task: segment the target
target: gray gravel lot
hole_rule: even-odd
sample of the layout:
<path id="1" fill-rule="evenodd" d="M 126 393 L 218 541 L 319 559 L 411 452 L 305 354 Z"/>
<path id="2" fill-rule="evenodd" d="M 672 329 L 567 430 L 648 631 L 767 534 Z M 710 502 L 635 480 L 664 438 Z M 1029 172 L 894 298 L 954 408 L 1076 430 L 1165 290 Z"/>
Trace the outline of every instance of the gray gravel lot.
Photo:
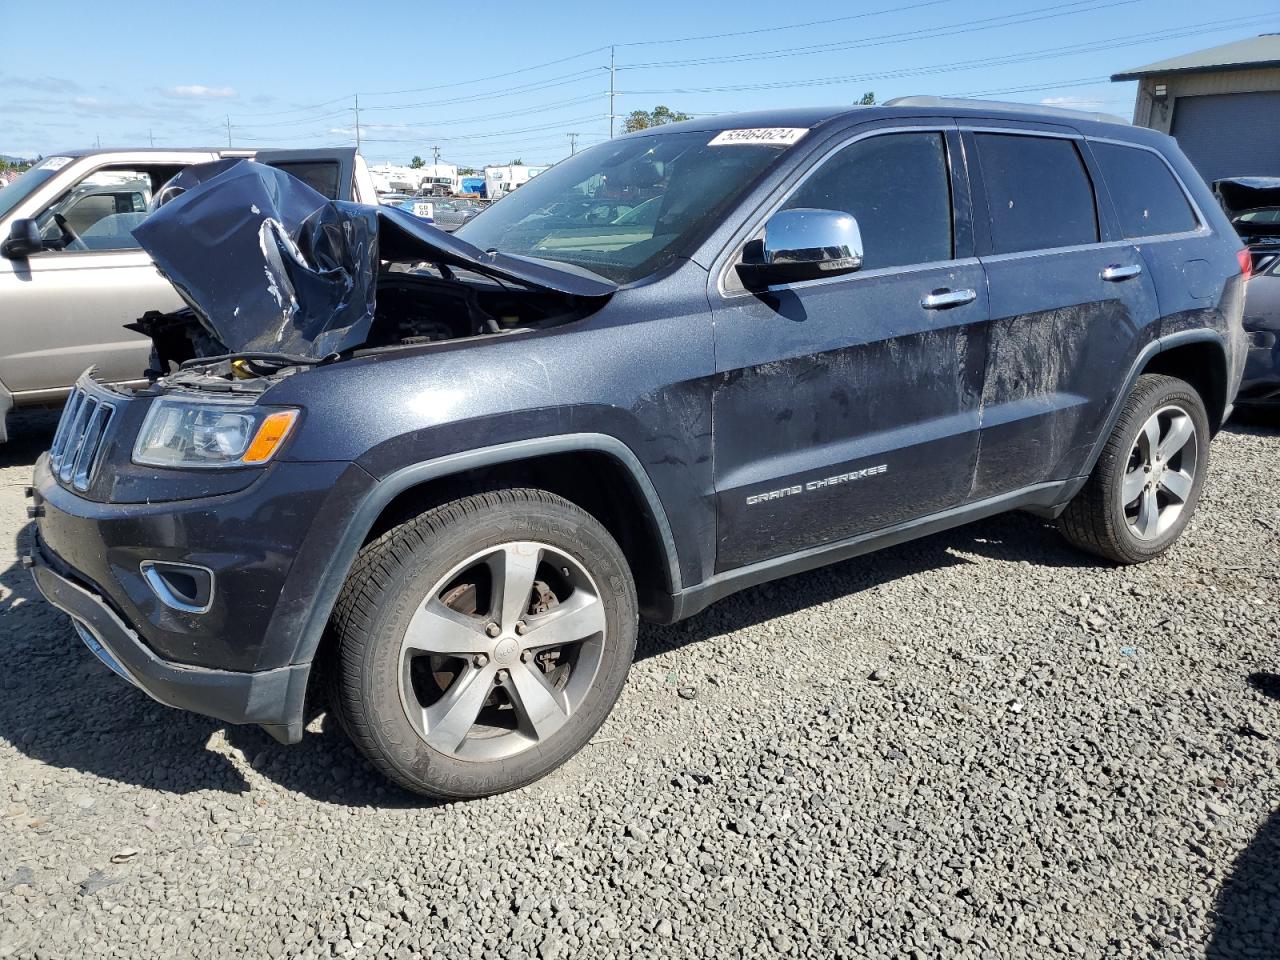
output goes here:
<path id="1" fill-rule="evenodd" d="M 592 745 L 556 775 L 521 792 L 467 804 L 429 806 L 382 783 L 323 716 L 302 745 L 282 748 L 265 734 L 167 710 L 116 679 L 75 640 L 66 619 L 41 601 L 16 559 L 25 536 L 22 488 L 53 421 L 36 415 L 0 453 L 0 644 L 0 957 L 764 957 L 1280 957 L 1280 431 L 1232 427 L 1214 442 L 1211 477 L 1197 518 L 1169 557 L 1139 568 L 1111 569 L 1071 550 L 1037 519 L 1011 515 L 744 593 L 673 629 L 642 628 L 639 658 L 618 708 Z"/>

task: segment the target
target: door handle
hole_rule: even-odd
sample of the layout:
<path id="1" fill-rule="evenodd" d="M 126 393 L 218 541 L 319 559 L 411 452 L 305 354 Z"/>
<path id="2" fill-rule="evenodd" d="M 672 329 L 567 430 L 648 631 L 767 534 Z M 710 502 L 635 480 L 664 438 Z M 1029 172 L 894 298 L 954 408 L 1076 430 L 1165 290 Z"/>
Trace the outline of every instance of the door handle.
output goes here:
<path id="1" fill-rule="evenodd" d="M 953 290 L 941 289 L 925 295 L 921 300 L 921 307 L 925 309 L 943 309 L 963 305 L 973 302 L 977 296 L 976 291 L 972 289 Z"/>
<path id="2" fill-rule="evenodd" d="M 1135 277 L 1141 274 L 1142 270 L 1141 266 L 1137 264 L 1119 265 L 1121 264 L 1112 264 L 1103 269 L 1101 273 L 1101 278 L 1105 281 L 1117 282 Z"/>

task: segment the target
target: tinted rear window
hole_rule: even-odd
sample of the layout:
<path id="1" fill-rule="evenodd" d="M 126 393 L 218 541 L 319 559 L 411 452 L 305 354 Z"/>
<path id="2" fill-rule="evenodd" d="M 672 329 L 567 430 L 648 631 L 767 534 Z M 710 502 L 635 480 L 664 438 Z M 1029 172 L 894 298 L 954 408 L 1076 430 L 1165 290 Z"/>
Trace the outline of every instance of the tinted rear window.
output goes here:
<path id="1" fill-rule="evenodd" d="M 1124 234 L 1129 239 L 1195 230 L 1198 225 L 1196 217 L 1183 191 L 1165 162 L 1157 155 L 1147 150 L 1115 144 L 1092 142 L 1091 146 L 1109 188 Z"/>
<path id="2" fill-rule="evenodd" d="M 976 137 L 989 208 L 993 244 L 995 253 L 1008 253 L 1093 243 L 1098 241 L 1098 225 L 1092 185 L 1075 144 L 1069 139 L 979 133 Z"/>
<path id="3" fill-rule="evenodd" d="M 329 161 L 287 161 L 269 164 L 300 180 L 329 199 L 337 199 L 339 195 L 340 164 Z"/>

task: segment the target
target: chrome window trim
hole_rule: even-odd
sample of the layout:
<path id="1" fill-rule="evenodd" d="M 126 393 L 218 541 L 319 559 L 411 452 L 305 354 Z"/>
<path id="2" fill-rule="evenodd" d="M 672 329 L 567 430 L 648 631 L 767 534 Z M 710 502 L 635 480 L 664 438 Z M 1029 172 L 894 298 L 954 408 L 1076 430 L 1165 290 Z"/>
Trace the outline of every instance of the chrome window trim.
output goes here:
<path id="1" fill-rule="evenodd" d="M 755 236 L 772 216 L 814 175 L 828 163 L 832 156 L 857 142 L 877 136 L 905 133 L 935 133 L 943 135 L 956 129 L 955 121 L 940 123 L 873 128 L 838 140 L 824 151 L 807 171 L 786 190 L 783 195 L 750 221 L 747 228 L 739 232 L 721 254 L 725 259 L 717 274 L 716 292 L 723 301 L 756 295 L 751 291 L 745 289 L 729 292 L 726 287 L 726 277 L 733 268 L 744 243 Z M 767 291 L 805 289 L 812 286 L 909 271 L 914 272 L 944 265 L 979 261 L 971 257 L 961 261 L 954 258 L 930 263 L 878 268 L 831 277 L 768 286 Z M 954 245 L 954 199 L 952 205 L 952 232 Z M 950 170 L 948 166 L 948 184 L 950 193 Z"/>
<path id="2" fill-rule="evenodd" d="M 1191 208 L 1198 225 L 1194 230 L 1130 238 L 1126 241 L 1135 244 L 1149 242 L 1212 236 L 1213 232 L 1203 211 L 1181 177 L 1162 152 L 1151 146 L 1108 137 L 1086 136 L 1085 141 L 1091 143 L 1104 143 L 1152 153 L 1163 163 Z"/>
<path id="3" fill-rule="evenodd" d="M 1094 243 L 1080 244 L 1049 248 L 1038 248 L 1029 250 L 998 254 L 983 255 L 980 259 L 982 263 L 996 263 L 1036 257 L 1055 256 L 1090 251 L 1133 247 L 1133 242 L 1126 240 L 1114 240 Z"/>

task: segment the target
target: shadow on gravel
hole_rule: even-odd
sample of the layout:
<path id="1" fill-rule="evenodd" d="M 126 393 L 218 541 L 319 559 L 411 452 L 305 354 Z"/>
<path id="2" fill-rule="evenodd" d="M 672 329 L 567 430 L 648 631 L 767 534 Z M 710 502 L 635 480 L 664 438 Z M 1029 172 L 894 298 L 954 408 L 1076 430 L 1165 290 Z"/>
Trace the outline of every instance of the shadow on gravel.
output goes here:
<path id="1" fill-rule="evenodd" d="M 1246 957 L 1271 958 L 1280 956 L 1280 811 L 1272 814 L 1233 865 L 1231 873 L 1220 890 L 1214 909 L 1214 927 L 1206 953 L 1206 960 L 1239 960 Z"/>
<path id="2" fill-rule="evenodd" d="M 750 588 L 725 599 L 687 621 L 670 627 L 642 626 L 636 656 L 640 660 L 725 633 L 754 627 L 773 619 L 869 590 L 913 574 L 971 562 L 960 553 L 968 553 L 1006 562 L 1027 563 L 1063 568 L 1089 568 L 1106 562 L 1074 550 L 1044 520 L 1027 514 L 1010 513 L 819 569 Z"/>
<path id="3" fill-rule="evenodd" d="M 1225 431 L 1246 435 L 1274 437 L 1280 430 L 1280 408 L 1272 409 L 1238 408 L 1224 427 Z"/>
<path id="4" fill-rule="evenodd" d="M 1233 865 L 1218 894 L 1213 911 L 1214 927 L 1206 953 L 1206 960 L 1235 960 L 1246 957 L 1272 958 L 1280 956 L 1280 810 L 1273 812 Z M 1257 671 L 1246 676 L 1247 684 L 1261 695 L 1280 701 L 1280 673 Z"/>
<path id="5" fill-rule="evenodd" d="M 288 746 L 281 745 L 259 728 L 246 726 L 226 726 L 226 737 L 233 746 L 240 750 L 257 773 L 286 789 L 299 793 L 317 802 L 383 809 L 411 809 L 428 810 L 442 804 L 399 788 L 379 774 L 356 750 L 332 714 L 315 712 L 319 719 L 319 732 L 315 732 L 315 717 L 309 714 L 310 728 L 300 743 Z"/>
<path id="6" fill-rule="evenodd" d="M 9 415 L 7 423 L 9 434 L 9 440 L 0 446 L 0 468 L 34 464 L 39 455 L 49 447 L 60 415 L 60 410 L 37 409 L 20 411 Z"/>
<path id="7" fill-rule="evenodd" d="M 1248 684 L 1256 691 L 1274 699 L 1280 700 L 1280 674 L 1264 671 L 1260 671 L 1250 674 L 1247 678 Z"/>

